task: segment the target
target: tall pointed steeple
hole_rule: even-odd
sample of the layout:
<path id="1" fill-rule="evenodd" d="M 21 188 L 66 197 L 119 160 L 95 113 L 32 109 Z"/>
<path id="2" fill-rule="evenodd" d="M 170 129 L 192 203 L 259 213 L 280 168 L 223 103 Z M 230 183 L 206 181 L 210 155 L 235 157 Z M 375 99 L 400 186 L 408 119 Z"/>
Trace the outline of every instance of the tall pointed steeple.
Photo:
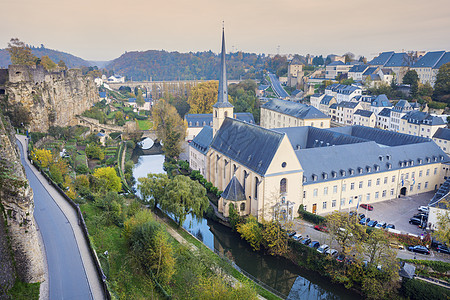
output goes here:
<path id="1" fill-rule="evenodd" d="M 224 28 L 223 26 L 222 35 L 222 43 L 221 56 L 220 73 L 219 82 L 218 95 L 217 102 L 213 106 L 213 134 L 215 135 L 219 129 L 226 117 L 230 117 L 233 118 L 233 105 L 228 101 L 227 80 L 226 73 L 226 69 L 225 54 L 226 56 L 225 43 Z"/>
<path id="2" fill-rule="evenodd" d="M 228 102 L 227 80 L 226 73 L 226 57 L 225 59 L 226 54 L 225 43 L 224 28 L 223 26 L 222 37 L 221 62 L 220 67 L 219 87 L 218 92 L 218 97 L 217 102 L 212 106 L 215 107 L 232 107 L 232 104 Z"/>

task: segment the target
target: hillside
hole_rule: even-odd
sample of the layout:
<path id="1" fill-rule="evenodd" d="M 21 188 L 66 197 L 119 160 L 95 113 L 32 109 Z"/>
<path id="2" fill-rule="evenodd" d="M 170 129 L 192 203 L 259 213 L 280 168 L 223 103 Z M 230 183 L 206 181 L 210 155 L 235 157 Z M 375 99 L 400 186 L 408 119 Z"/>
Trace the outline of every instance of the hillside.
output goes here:
<path id="1" fill-rule="evenodd" d="M 57 64 L 61 59 L 65 62 L 67 67 L 72 68 L 80 67 L 85 66 L 92 66 L 89 62 L 81 58 L 75 56 L 71 54 L 56 50 L 50 49 L 43 47 L 36 47 L 30 46 L 32 52 L 35 56 L 40 57 L 47 55 Z M 7 68 L 9 64 L 11 64 L 9 53 L 4 49 L 0 49 L 0 68 Z"/>
<path id="2" fill-rule="evenodd" d="M 188 53 L 171 52 L 155 50 L 149 50 L 147 51 L 139 51 L 127 52 L 106 66 L 106 70 L 114 70 L 114 73 L 124 75 L 131 79 L 136 81 L 143 80 L 168 80 L 219 79 L 219 69 L 220 57 L 211 51 L 204 52 Z M 228 79 L 251 78 L 261 78 L 261 72 L 266 66 L 269 59 L 265 56 L 252 53 L 235 52 L 227 55 L 227 71 Z"/>

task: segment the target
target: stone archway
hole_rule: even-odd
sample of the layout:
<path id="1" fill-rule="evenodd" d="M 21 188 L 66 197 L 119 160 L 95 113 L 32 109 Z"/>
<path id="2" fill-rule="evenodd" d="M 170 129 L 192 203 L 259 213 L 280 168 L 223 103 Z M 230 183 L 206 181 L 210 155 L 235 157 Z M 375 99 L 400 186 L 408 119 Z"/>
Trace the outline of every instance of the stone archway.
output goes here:
<path id="1" fill-rule="evenodd" d="M 406 196 L 407 190 L 407 188 L 406 187 L 402 187 L 400 191 L 400 195 Z"/>

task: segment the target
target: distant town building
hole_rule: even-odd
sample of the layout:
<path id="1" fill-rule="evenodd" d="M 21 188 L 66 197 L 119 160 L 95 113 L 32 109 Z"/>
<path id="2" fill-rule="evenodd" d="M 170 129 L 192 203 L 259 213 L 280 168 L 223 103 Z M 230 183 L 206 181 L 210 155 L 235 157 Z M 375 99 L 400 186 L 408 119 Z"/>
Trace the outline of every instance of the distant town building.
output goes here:
<path id="1" fill-rule="evenodd" d="M 436 51 L 432 52 L 428 52 L 413 65 L 412 69 L 416 71 L 419 77 L 419 79 L 422 84 L 429 83 L 434 87 L 435 82 L 437 73 L 438 73 L 439 69 L 442 65 L 450 62 L 450 52 L 440 51 Z"/>

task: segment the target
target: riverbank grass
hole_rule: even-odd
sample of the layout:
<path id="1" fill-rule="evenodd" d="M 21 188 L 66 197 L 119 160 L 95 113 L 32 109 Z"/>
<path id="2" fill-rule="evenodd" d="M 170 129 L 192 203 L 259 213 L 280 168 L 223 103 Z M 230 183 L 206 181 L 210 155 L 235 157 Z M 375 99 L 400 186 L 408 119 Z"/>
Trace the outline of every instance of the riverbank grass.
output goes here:
<path id="1" fill-rule="evenodd" d="M 39 292 L 40 286 L 40 282 L 34 283 L 26 283 L 19 280 L 16 280 L 15 284 L 14 285 L 8 292 L 8 296 L 10 296 L 12 300 L 13 299 L 20 300 L 38 300 L 39 298 L 40 290 Z"/>

